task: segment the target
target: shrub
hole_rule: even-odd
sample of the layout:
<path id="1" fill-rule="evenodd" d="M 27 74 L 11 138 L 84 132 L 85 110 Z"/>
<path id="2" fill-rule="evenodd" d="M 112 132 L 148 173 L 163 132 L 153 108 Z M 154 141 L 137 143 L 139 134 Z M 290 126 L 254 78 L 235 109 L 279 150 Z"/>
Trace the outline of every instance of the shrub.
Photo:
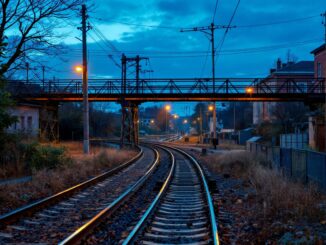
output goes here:
<path id="1" fill-rule="evenodd" d="M 64 162 L 70 160 L 66 157 L 65 153 L 65 149 L 61 147 L 59 148 L 48 146 L 42 146 L 37 144 L 33 144 L 28 147 L 28 153 L 26 154 L 29 154 L 26 160 L 29 164 L 29 166 L 31 170 L 52 169 L 64 164 Z"/>

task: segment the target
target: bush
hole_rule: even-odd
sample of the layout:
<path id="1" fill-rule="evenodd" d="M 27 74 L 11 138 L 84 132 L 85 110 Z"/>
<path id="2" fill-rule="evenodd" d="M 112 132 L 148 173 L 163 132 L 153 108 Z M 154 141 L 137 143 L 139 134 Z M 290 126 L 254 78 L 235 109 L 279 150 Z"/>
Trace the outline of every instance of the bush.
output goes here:
<path id="1" fill-rule="evenodd" d="M 53 169 L 71 161 L 67 156 L 65 148 L 61 147 L 44 146 L 37 143 L 23 142 L 20 137 L 16 135 L 12 135 L 12 137 L 8 137 L 3 147 L 0 151 L 0 178 L 7 178 L 24 176 L 32 174 L 32 172 L 36 170 L 49 169 Z"/>
<path id="2" fill-rule="evenodd" d="M 32 144 L 27 147 L 27 152 L 28 156 L 26 160 L 31 170 L 52 169 L 53 169 L 64 164 L 64 162 L 70 160 L 66 157 L 65 153 L 65 149 L 61 147 L 57 148 L 49 146 L 43 146 L 36 144 Z"/>

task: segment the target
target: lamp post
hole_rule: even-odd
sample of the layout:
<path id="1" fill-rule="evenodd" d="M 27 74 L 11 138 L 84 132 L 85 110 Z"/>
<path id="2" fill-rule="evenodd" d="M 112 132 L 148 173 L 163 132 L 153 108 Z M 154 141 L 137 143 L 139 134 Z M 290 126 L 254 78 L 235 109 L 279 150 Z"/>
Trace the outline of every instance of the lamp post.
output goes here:
<path id="1" fill-rule="evenodd" d="M 165 120 L 166 118 L 165 123 L 165 127 L 166 125 L 165 129 L 166 135 L 168 131 L 168 113 L 171 109 L 171 106 L 170 105 L 166 105 L 165 108 Z"/>

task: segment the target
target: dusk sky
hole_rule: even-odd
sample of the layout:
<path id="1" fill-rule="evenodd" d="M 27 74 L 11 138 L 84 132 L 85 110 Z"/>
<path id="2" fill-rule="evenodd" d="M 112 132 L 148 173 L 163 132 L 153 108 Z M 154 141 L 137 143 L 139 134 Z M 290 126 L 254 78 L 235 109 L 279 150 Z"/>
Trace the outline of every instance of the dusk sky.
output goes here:
<path id="1" fill-rule="evenodd" d="M 140 55 L 149 58 L 149 63 L 144 62 L 142 66 L 143 70 L 154 70 L 152 74 L 142 74 L 146 78 L 170 78 L 211 77 L 210 41 L 202 32 L 180 32 L 180 28 L 207 26 L 212 22 L 216 1 L 202 0 L 136 0 L 94 0 L 85 2 L 89 7 L 89 21 L 93 28 L 88 32 L 89 50 L 89 78 L 120 78 L 121 71 L 107 55 L 112 55 L 118 64 L 123 51 L 129 57 Z M 324 31 L 320 14 L 326 10 L 325 0 L 275 0 L 271 1 L 251 0 L 241 0 L 232 24 L 238 28 L 230 29 L 221 48 L 220 44 L 225 30 L 216 30 L 216 40 L 215 44 L 217 49 L 216 77 L 264 77 L 275 64 L 276 59 L 280 58 L 285 61 L 289 50 L 298 60 L 314 60 L 309 52 L 323 43 Z M 75 19 L 67 21 L 67 26 L 64 30 L 67 38 L 62 40 L 70 50 L 59 59 L 53 59 L 45 61 L 54 70 L 47 72 L 47 77 L 72 78 L 79 77 L 71 71 L 75 64 L 81 63 L 81 42 L 75 37 L 80 37 L 81 33 L 75 28 L 81 25 L 77 15 Z M 218 25 L 227 25 L 239 0 L 219 0 L 214 21 Z M 98 37 L 103 34 L 102 40 Z M 134 74 L 129 77 L 133 78 Z"/>

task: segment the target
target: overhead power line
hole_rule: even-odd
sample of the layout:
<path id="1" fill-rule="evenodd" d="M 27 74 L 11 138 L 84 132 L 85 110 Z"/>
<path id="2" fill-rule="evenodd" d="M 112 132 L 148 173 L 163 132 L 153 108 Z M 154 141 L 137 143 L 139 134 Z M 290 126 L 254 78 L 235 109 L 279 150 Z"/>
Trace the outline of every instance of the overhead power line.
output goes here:
<path id="1" fill-rule="evenodd" d="M 212 19 L 212 23 L 216 22 L 215 21 L 215 18 L 216 14 L 219 1 L 220 0 L 216 0 L 214 11 L 213 18 Z"/>
<path id="2" fill-rule="evenodd" d="M 240 4 L 241 0 L 238 0 L 237 4 L 233 12 L 228 24 L 227 28 L 225 30 L 224 35 L 223 35 L 221 40 L 219 44 L 216 49 L 218 50 L 217 52 L 216 59 L 217 59 L 222 48 L 225 41 L 227 35 L 232 23 L 236 13 Z"/>
<path id="3" fill-rule="evenodd" d="M 307 16 L 308 17 L 297 18 L 285 20 L 276 21 L 270 22 L 253 24 L 243 25 L 237 25 L 237 28 L 252 28 L 268 26 L 286 24 L 290 23 L 301 22 L 320 17 L 320 13 L 315 15 Z M 179 30 L 185 27 L 178 26 L 174 26 L 156 25 L 152 25 L 136 23 L 125 21 L 113 19 L 93 18 L 101 21 L 110 23 L 114 23 L 131 26 L 145 27 L 147 28 L 164 29 Z"/>
<path id="4" fill-rule="evenodd" d="M 296 42 L 285 43 L 266 46 L 254 47 L 235 49 L 226 49 L 220 51 L 220 55 L 233 55 L 251 53 L 259 53 L 263 52 L 270 51 L 292 47 L 301 46 L 309 44 L 316 43 L 323 41 L 323 39 L 319 37 L 320 38 L 316 38 L 308 40 Z M 143 54 L 152 58 L 163 57 L 174 57 L 172 58 L 179 57 L 204 57 L 208 54 L 210 54 L 210 51 L 201 50 L 203 51 L 125 51 L 126 54 Z M 104 49 L 100 50 L 89 50 L 90 53 L 99 56 L 106 56 L 110 51 L 106 49 Z M 79 49 L 70 49 L 70 52 L 65 55 L 79 55 L 81 50 Z M 113 53 L 113 56 L 120 57 L 120 53 Z M 103 50 L 107 52 L 103 54 Z"/>

